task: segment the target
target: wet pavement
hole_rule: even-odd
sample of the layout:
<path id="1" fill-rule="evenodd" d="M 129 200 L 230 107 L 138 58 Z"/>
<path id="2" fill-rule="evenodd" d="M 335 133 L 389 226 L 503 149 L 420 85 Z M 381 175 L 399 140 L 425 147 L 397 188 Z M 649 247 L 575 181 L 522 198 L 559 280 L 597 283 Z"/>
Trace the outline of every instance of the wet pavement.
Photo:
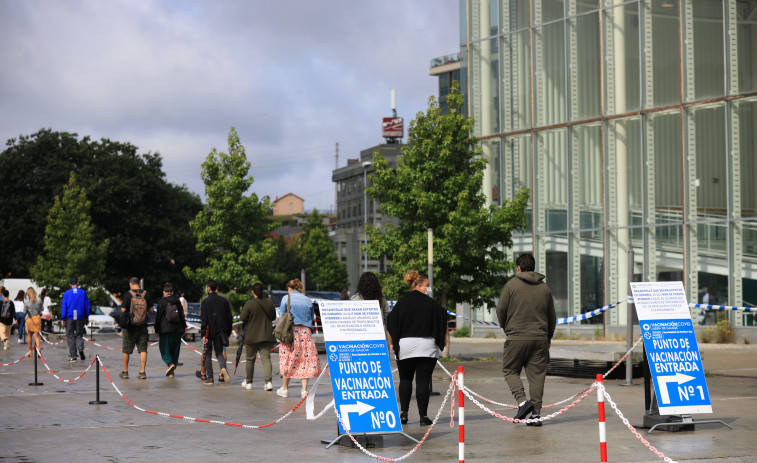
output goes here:
<path id="1" fill-rule="evenodd" d="M 69 382 L 56 379 L 39 363 L 38 378 L 42 386 L 29 386 L 35 380 L 33 359 L 25 359 L 10 366 L 0 366 L 0 449 L 0 461 L 32 462 L 173 460 L 190 462 L 227 461 L 271 462 L 294 459 L 311 462 L 361 462 L 376 461 L 355 448 L 336 445 L 326 450 L 322 441 L 336 438 L 336 419 L 332 409 L 316 420 L 306 420 L 305 403 L 280 422 L 264 429 L 248 429 L 237 426 L 199 422 L 140 411 L 137 407 L 148 411 L 256 427 L 273 422 L 292 410 L 300 398 L 282 398 L 262 390 L 262 367 L 258 362 L 251 392 L 240 387 L 245 366 L 241 363 L 232 383 L 205 387 L 195 376 L 201 355 L 183 345 L 176 377 L 168 379 L 156 345 L 149 349 L 147 380 L 137 380 L 138 356 L 131 356 L 130 379 L 120 379 L 121 352 L 86 343 L 87 360 L 69 364 L 66 343 L 43 346 L 42 356 L 57 376 Z M 718 424 L 699 424 L 695 431 L 639 433 L 665 455 L 676 461 L 718 462 L 757 462 L 757 414 L 757 345 L 700 345 L 714 414 L 694 416 L 695 420 L 720 419 L 735 428 L 731 430 Z M 470 461 L 586 462 L 599 460 L 597 393 L 592 391 L 586 398 L 538 428 L 507 422 L 484 411 L 465 399 L 465 458 Z M 482 396 L 507 404 L 514 403 L 501 375 L 502 339 L 453 339 L 450 353 L 464 361 L 443 363 L 452 372 L 461 364 L 466 368 L 465 385 Z M 406 461 L 458 461 L 458 428 L 450 426 L 450 404 L 448 400 L 427 439 Z M 633 435 L 607 403 L 607 445 L 610 462 L 649 462 L 661 460 Z M 607 393 L 633 426 L 641 424 L 644 413 L 644 390 L 640 378 L 627 387 L 624 380 L 606 381 Z M 545 405 L 568 399 L 593 383 L 589 378 L 547 377 Z M 554 341 L 553 348 L 559 352 L 625 351 L 625 344 L 579 341 Z M 398 459 L 413 449 L 414 443 L 400 434 L 383 435 L 383 447 L 369 449 L 375 454 Z M 436 367 L 433 388 L 442 395 L 431 397 L 430 416 L 438 411 L 451 382 L 440 367 Z M 101 369 L 100 398 L 108 404 L 90 405 L 96 398 L 96 376 L 94 367 L 82 375 L 98 353 L 113 383 L 134 406 L 122 398 Z M 405 432 L 419 440 L 429 428 L 420 426 L 414 400 Z M 314 397 L 316 414 L 331 401 L 331 387 L 326 376 Z M 12 339 L 10 351 L 0 350 L 0 363 L 10 363 L 22 357 L 26 348 Z M 96 343 L 120 349 L 121 338 L 113 334 L 96 334 Z M 514 409 L 487 403 L 493 413 L 512 417 Z M 572 404 L 573 398 L 560 405 L 542 410 L 544 416 Z M 292 379 L 291 392 L 299 391 L 299 383 Z M 278 355 L 273 354 L 274 372 L 278 371 Z M 282 384 L 279 376 L 274 376 L 274 390 Z M 189 345 L 199 349 L 198 341 Z"/>

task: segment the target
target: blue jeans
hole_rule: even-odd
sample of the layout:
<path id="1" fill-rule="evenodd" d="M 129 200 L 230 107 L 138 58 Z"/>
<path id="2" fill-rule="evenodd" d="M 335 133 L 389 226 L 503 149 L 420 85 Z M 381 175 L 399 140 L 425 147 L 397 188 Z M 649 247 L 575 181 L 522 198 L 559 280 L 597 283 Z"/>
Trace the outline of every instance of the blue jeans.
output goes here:
<path id="1" fill-rule="evenodd" d="M 24 341 L 25 341 L 25 317 L 23 313 L 23 312 L 19 315 L 17 312 L 16 317 L 18 325 L 18 339 Z"/>

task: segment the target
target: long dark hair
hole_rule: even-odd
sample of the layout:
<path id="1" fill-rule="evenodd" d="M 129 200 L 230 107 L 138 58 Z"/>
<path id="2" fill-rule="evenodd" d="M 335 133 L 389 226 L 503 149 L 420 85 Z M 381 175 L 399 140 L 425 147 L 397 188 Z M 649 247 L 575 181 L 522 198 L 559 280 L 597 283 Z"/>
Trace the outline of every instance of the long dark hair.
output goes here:
<path id="1" fill-rule="evenodd" d="M 371 272 L 366 272 L 361 275 L 357 286 L 356 293 L 360 295 L 364 300 L 376 300 L 380 302 L 384 302 L 384 298 L 380 282 L 375 274 Z"/>

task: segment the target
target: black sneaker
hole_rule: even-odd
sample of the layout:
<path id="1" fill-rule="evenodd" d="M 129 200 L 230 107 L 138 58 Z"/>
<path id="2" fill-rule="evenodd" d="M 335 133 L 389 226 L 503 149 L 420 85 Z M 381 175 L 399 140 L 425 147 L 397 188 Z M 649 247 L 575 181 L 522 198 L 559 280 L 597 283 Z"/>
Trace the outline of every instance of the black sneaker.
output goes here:
<path id="1" fill-rule="evenodd" d="M 526 426 L 541 427 L 543 423 L 542 421 L 537 421 L 532 423 L 525 423 L 528 425 Z M 530 418 L 528 419 L 539 419 L 542 417 L 538 414 L 531 414 Z"/>
<path id="2" fill-rule="evenodd" d="M 519 419 L 521 420 L 525 419 L 528 414 L 532 412 L 534 408 L 532 403 L 530 401 L 526 401 L 523 405 L 519 406 L 517 413 L 514 417 L 515 419 Z"/>
<path id="3" fill-rule="evenodd" d="M 146 374 L 143 370 L 143 372 L 139 372 L 137 378 L 140 379 L 147 379 Z"/>
<path id="4" fill-rule="evenodd" d="M 77 361 L 76 357 L 70 357 L 69 360 L 70 363 L 75 363 Z"/>
<path id="5" fill-rule="evenodd" d="M 426 416 L 423 416 L 421 417 L 420 418 L 420 423 L 418 423 L 422 426 L 428 426 L 434 423 Z"/>
<path id="6" fill-rule="evenodd" d="M 85 355 L 84 350 L 80 350 L 79 353 L 81 360 L 85 360 L 86 359 Z"/>

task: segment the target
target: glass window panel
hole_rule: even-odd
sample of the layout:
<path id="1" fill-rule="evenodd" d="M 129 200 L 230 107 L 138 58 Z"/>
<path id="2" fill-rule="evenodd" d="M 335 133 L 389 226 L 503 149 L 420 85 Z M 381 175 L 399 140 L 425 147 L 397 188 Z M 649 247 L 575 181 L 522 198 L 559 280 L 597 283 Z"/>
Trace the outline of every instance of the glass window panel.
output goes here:
<path id="1" fill-rule="evenodd" d="M 645 44 L 645 53 L 651 53 L 653 57 L 653 82 L 646 82 L 646 86 L 652 86 L 654 95 L 653 107 L 662 107 L 680 103 L 680 73 L 679 30 L 677 10 L 673 7 L 678 2 L 670 2 L 669 8 L 653 2 L 652 25 L 652 44 Z"/>
<path id="2" fill-rule="evenodd" d="M 743 226 L 742 238 L 743 244 L 743 253 L 745 257 L 757 258 L 757 221 L 744 221 Z M 755 304 L 751 305 L 757 307 L 757 300 L 755 300 Z"/>
<path id="3" fill-rule="evenodd" d="M 639 68 L 640 64 L 639 43 L 639 17 L 637 4 L 626 4 L 605 11 L 604 35 L 607 53 L 605 70 L 606 80 L 606 114 L 623 114 L 640 109 L 640 79 Z"/>
<path id="4" fill-rule="evenodd" d="M 503 3 L 500 13 L 500 22 L 502 32 L 509 32 L 518 30 L 528 28 L 529 24 L 529 13 L 528 8 L 529 4 L 529 0 L 512 0 Z"/>
<path id="5" fill-rule="evenodd" d="M 735 132 L 729 129 L 733 136 L 739 136 L 737 142 L 739 147 L 740 167 L 739 171 L 741 195 L 741 217 L 757 217 L 757 181 L 757 144 L 757 108 L 757 100 L 749 100 L 737 103 L 738 110 L 737 115 L 739 130 Z"/>
<path id="6" fill-rule="evenodd" d="M 534 194 L 538 201 L 539 209 L 544 213 L 545 229 L 540 231 L 554 232 L 555 231 L 567 231 L 567 184 L 568 174 L 566 140 L 566 129 L 559 129 L 537 134 L 537 172 L 537 190 Z"/>
<path id="7" fill-rule="evenodd" d="M 507 170 L 511 172 L 512 178 L 503 178 L 502 190 L 509 189 L 509 196 L 514 197 L 520 189 L 524 187 L 532 190 L 532 175 L 531 138 L 531 134 L 522 134 L 524 135 L 511 136 L 504 139 L 504 162 L 509 164 Z M 533 200 L 533 192 L 530 199 Z"/>
<path id="8" fill-rule="evenodd" d="M 695 141 L 696 176 L 697 208 L 697 215 L 699 220 L 717 219 L 727 216 L 728 190 L 727 160 L 726 156 L 725 111 L 724 106 L 719 105 L 714 107 L 706 107 L 693 109 L 690 117 L 694 117 Z"/>
<path id="9" fill-rule="evenodd" d="M 533 23 L 537 25 L 564 18 L 564 0 L 532 0 L 532 15 Z"/>
<path id="10" fill-rule="evenodd" d="M 547 277 L 546 281 L 554 299 L 555 312 L 557 317 L 561 318 L 569 316 L 568 309 L 568 256 L 566 252 L 546 251 L 546 273 Z"/>
<path id="11" fill-rule="evenodd" d="M 575 81 L 571 82 L 572 90 L 571 95 L 576 101 L 571 102 L 571 120 L 579 120 L 592 118 L 600 116 L 600 63 L 599 24 L 598 13 L 583 15 L 569 21 L 569 29 L 571 48 L 570 68 L 575 71 Z"/>
<path id="12" fill-rule="evenodd" d="M 610 121 L 608 125 L 607 180 L 606 184 L 608 201 L 608 213 L 616 216 L 615 220 L 610 220 L 609 226 L 627 227 L 635 223 L 634 217 L 642 217 L 643 192 L 646 187 L 643 183 L 643 162 L 640 141 L 640 134 L 641 126 L 639 118 L 629 118 Z"/>
<path id="13" fill-rule="evenodd" d="M 498 49 L 498 43 L 497 38 L 471 44 L 470 71 L 473 87 L 480 91 L 475 92 L 470 101 L 472 115 L 475 120 L 474 134 L 479 137 L 491 135 L 499 132 L 499 122 Z"/>
<path id="14" fill-rule="evenodd" d="M 534 48 L 533 52 L 535 88 L 534 89 L 536 126 L 547 126 L 566 122 L 565 74 L 564 31 L 564 22 L 560 22 L 533 29 L 534 41 Z"/>
<path id="15" fill-rule="evenodd" d="M 655 199 L 655 222 L 659 223 L 680 222 L 682 218 L 682 181 L 683 177 L 681 155 L 681 129 L 679 112 L 651 115 L 651 120 L 654 133 L 653 137 L 655 189 L 654 193 Z"/>
<path id="16" fill-rule="evenodd" d="M 576 126 L 573 130 L 573 136 L 577 137 L 578 152 L 571 154 L 578 157 L 578 172 L 572 172 L 573 176 L 578 181 L 579 199 L 578 207 L 581 215 L 581 229 L 601 227 L 602 223 L 602 169 L 601 128 L 599 124 L 584 126 Z"/>
<path id="17" fill-rule="evenodd" d="M 690 35 L 691 39 L 684 42 L 686 48 L 685 53 L 684 78 L 687 83 L 684 87 L 686 101 L 690 101 L 723 96 L 725 91 L 724 80 L 724 65 L 725 61 L 723 37 L 723 7 L 722 0 L 699 0 L 692 2 L 693 14 L 693 24 L 684 20 L 683 27 L 692 29 Z M 689 36 L 685 30 L 683 36 Z"/>
<path id="18" fill-rule="evenodd" d="M 531 118 L 529 48 L 529 34 L 528 29 L 520 32 L 509 34 L 502 37 L 502 47 L 501 74 L 503 97 L 502 121 L 503 131 L 508 132 L 530 128 Z"/>
<path id="19" fill-rule="evenodd" d="M 488 170 L 492 174 L 488 182 L 485 176 L 485 184 L 482 186 L 485 196 L 495 204 L 499 204 L 501 179 L 500 158 L 500 138 L 495 138 L 481 141 L 480 143 L 483 158 L 487 160 L 488 164 Z"/>
<path id="20" fill-rule="evenodd" d="M 738 72 L 738 86 L 739 92 L 743 93 L 752 92 L 757 90 L 757 19 L 757 0 L 742 0 L 737 3 L 737 38 L 738 56 L 737 60 Z"/>
<path id="21" fill-rule="evenodd" d="M 596 11 L 598 8 L 598 2 L 595 0 L 576 0 L 576 13 L 579 14 L 592 11 Z"/>
<path id="22" fill-rule="evenodd" d="M 656 240 L 656 264 L 658 275 L 658 281 L 685 281 L 683 271 L 683 234 L 682 225 L 671 225 L 669 226 L 659 226 L 655 228 Z"/>
<path id="23" fill-rule="evenodd" d="M 603 266 L 604 262 L 600 239 L 600 246 L 584 246 L 585 240 L 594 238 L 581 233 L 581 240 L 582 246 L 580 259 L 581 265 L 581 299 L 580 304 L 582 313 L 590 312 L 600 307 L 604 306 L 604 270 Z M 604 320 L 604 314 L 601 314 L 585 321 L 589 324 L 603 324 Z"/>

